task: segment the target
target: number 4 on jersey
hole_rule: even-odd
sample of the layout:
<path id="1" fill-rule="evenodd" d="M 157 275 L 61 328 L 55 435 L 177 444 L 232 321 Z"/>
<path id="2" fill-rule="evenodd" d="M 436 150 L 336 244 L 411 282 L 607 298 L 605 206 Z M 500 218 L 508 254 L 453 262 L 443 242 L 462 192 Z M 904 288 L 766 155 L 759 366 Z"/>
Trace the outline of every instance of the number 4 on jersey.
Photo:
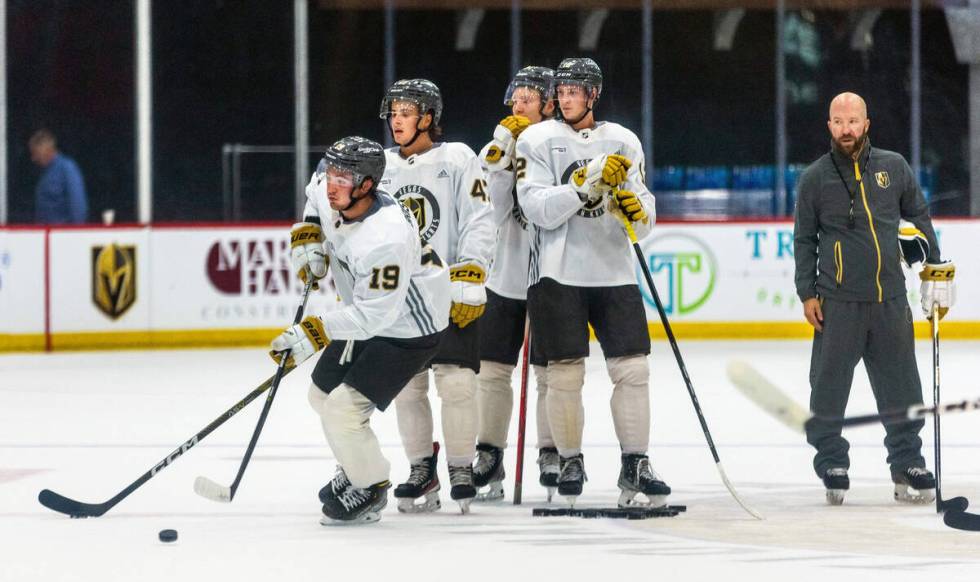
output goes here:
<path id="1" fill-rule="evenodd" d="M 487 202 L 488 198 L 486 192 L 486 181 L 482 179 L 476 179 L 474 181 L 472 189 L 470 193 L 472 197 L 480 198 L 483 202 Z"/>

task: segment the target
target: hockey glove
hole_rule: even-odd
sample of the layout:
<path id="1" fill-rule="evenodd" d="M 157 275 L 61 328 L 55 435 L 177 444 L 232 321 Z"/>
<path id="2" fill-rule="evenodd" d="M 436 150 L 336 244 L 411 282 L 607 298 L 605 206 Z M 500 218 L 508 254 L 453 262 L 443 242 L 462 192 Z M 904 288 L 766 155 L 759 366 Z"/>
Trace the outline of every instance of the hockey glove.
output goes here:
<path id="1" fill-rule="evenodd" d="M 450 314 L 451 320 L 461 328 L 465 328 L 470 323 L 478 318 L 484 313 L 486 306 L 486 295 L 485 286 L 486 274 L 482 267 L 474 263 L 462 263 L 453 266 L 450 270 L 451 292 L 452 304 Z"/>
<path id="2" fill-rule="evenodd" d="M 904 263 L 909 267 L 916 263 L 925 262 L 929 253 L 929 242 L 923 233 L 912 223 L 904 220 L 900 220 L 898 237 L 901 256 Z"/>
<path id="3" fill-rule="evenodd" d="M 921 285 L 920 291 L 922 308 L 927 318 L 932 319 L 932 309 L 934 304 L 938 305 L 939 316 L 941 320 L 955 302 L 955 288 L 954 284 L 955 266 L 952 261 L 944 261 L 938 264 L 926 263 L 920 273 Z"/>
<path id="4" fill-rule="evenodd" d="M 630 191 L 624 190 L 616 190 L 613 196 L 613 201 L 617 210 L 623 214 L 630 222 L 646 221 L 648 216 L 636 194 Z"/>
<path id="5" fill-rule="evenodd" d="M 499 171 L 507 168 L 513 156 L 517 137 L 530 125 L 530 121 L 527 117 L 511 115 L 501 120 L 494 130 L 493 141 L 486 155 L 485 160 L 489 171 Z"/>
<path id="6" fill-rule="evenodd" d="M 319 351 L 329 345 L 330 340 L 324 330 L 321 319 L 316 316 L 307 316 L 299 323 L 288 328 L 271 342 L 271 348 L 270 355 L 277 364 L 281 363 L 282 355 L 286 350 L 291 350 L 286 365 L 291 368 L 300 364 Z"/>
<path id="7" fill-rule="evenodd" d="M 573 188 L 583 202 L 594 203 L 600 199 L 613 188 L 621 185 L 626 181 L 627 173 L 633 163 L 627 158 L 617 154 L 603 155 L 593 159 L 586 165 L 574 171 L 570 181 Z"/>
<path id="8" fill-rule="evenodd" d="M 320 226 L 313 223 L 304 222 L 295 224 L 291 231 L 291 257 L 292 267 L 304 284 L 307 282 L 307 276 L 312 275 L 316 281 L 326 276 L 329 263 L 329 259 L 324 251 L 322 230 Z M 314 280 L 313 289 L 318 289 L 320 285 Z"/>

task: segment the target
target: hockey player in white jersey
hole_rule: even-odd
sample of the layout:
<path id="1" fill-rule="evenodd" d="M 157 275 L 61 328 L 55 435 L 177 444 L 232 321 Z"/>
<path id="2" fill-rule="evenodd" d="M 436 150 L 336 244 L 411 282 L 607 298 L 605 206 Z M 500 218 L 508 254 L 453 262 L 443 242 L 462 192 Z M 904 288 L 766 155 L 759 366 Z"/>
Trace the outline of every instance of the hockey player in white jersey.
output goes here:
<path id="1" fill-rule="evenodd" d="M 441 405 L 442 427 L 451 484 L 450 494 L 465 514 L 475 494 L 472 470 L 477 428 L 476 374 L 479 370 L 479 317 L 484 313 L 486 300 L 485 283 L 494 244 L 493 217 L 479 160 L 466 144 L 437 142 L 443 101 L 436 85 L 425 79 L 398 80 L 386 93 L 379 114 L 388 121 L 396 147 L 386 150 L 387 166 L 381 185 L 415 215 L 423 244 L 429 244 L 450 266 L 452 304 L 451 319 L 431 366 Z M 412 469 L 407 480 L 396 488 L 395 497 L 399 499 L 399 510 L 407 512 L 430 511 L 439 507 L 437 467 L 438 443 L 434 443 L 432 413 L 428 395 L 428 371 L 415 376 L 395 400 L 400 436 Z"/>
<path id="2" fill-rule="evenodd" d="M 313 372 L 308 402 L 320 416 L 327 441 L 338 462 L 336 475 L 320 492 L 324 525 L 376 522 L 387 502 L 390 466 L 381 451 L 369 419 L 375 409 L 384 410 L 412 377 L 425 368 L 436 353 L 447 322 L 450 304 L 448 271 L 435 253 L 421 246 L 415 222 L 406 209 L 374 184 L 384 172 L 385 158 L 382 146 L 365 138 L 347 137 L 330 146 L 308 185 L 304 221 L 292 227 L 292 265 L 302 278 L 326 276 L 328 264 L 333 266 L 333 279 L 343 303 L 340 308 L 320 315 L 309 315 L 300 323 L 289 328 L 272 341 L 273 357 L 278 359 L 287 348 L 296 365 L 325 348 Z"/>
<path id="3" fill-rule="evenodd" d="M 636 278 L 633 252 L 620 217 L 628 218 L 640 239 L 650 233 L 655 217 L 655 200 L 644 184 L 644 153 L 634 133 L 615 123 L 595 121 L 593 110 L 602 92 L 602 73 L 595 61 L 586 58 L 564 59 L 555 72 L 557 119 L 531 126 L 520 135 L 516 148 L 517 178 L 518 199 L 533 228 L 528 306 L 533 340 L 548 363 L 547 415 L 560 456 L 558 491 L 573 505 L 586 479 L 582 452 L 584 361 L 589 352 L 589 323 L 593 328 L 604 354 L 613 389 L 610 408 L 621 449 L 620 506 L 632 505 L 637 494 L 644 494 L 651 505 L 664 505 L 670 489 L 652 469 L 647 455 L 650 427 L 648 361 L 650 343 L 645 311 Z"/>
<path id="4" fill-rule="evenodd" d="M 480 337 L 481 360 L 478 391 L 479 421 L 476 461 L 474 467 L 474 483 L 478 490 L 477 500 L 502 500 L 504 472 L 503 459 L 513 407 L 512 377 L 522 346 L 525 332 L 529 255 L 528 222 L 516 200 L 514 150 L 518 135 L 529 126 L 551 118 L 554 113 L 553 91 L 554 71 L 547 67 L 529 66 L 518 71 L 506 90 L 504 103 L 512 112 L 495 127 L 493 140 L 481 150 L 480 156 L 487 178 L 487 190 L 491 200 L 497 232 L 497 244 L 487 284 L 487 306 Z M 546 405 L 546 361 L 539 355 L 533 340 L 529 351 L 537 387 L 537 435 L 539 454 L 540 483 L 548 489 L 548 500 L 558 485 L 558 454 L 548 426 Z"/>

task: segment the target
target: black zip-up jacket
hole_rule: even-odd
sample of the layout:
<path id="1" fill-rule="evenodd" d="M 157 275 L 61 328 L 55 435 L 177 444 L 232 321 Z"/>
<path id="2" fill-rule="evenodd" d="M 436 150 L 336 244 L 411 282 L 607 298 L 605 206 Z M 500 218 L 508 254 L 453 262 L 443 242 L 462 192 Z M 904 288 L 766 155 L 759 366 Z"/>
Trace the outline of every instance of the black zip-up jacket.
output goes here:
<path id="1" fill-rule="evenodd" d="M 835 147 L 811 164 L 800 177 L 795 215 L 794 242 L 796 291 L 802 301 L 818 296 L 847 301 L 883 302 L 906 293 L 905 280 L 901 264 L 898 236 L 899 219 L 908 220 L 924 233 L 930 245 L 928 262 L 939 262 L 940 252 L 926 201 L 908 163 L 897 153 L 872 147 L 867 139 L 856 161 Z"/>

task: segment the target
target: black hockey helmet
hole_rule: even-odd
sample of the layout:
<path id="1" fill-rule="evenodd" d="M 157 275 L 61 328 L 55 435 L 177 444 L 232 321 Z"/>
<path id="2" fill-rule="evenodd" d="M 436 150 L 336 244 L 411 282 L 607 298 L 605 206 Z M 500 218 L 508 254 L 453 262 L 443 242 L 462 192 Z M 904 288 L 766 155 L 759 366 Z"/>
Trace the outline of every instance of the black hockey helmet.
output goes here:
<path id="1" fill-rule="evenodd" d="M 516 89 L 522 87 L 526 87 L 540 92 L 542 104 L 546 102 L 552 98 L 555 75 L 554 70 L 546 67 L 536 66 L 527 66 L 518 71 L 509 85 L 505 94 L 504 105 L 510 107 L 513 103 L 513 95 Z"/>
<path id="2" fill-rule="evenodd" d="M 562 60 L 555 72 L 555 86 L 570 84 L 582 86 L 590 93 L 592 89 L 596 90 L 595 98 L 597 102 L 601 93 L 603 80 L 601 70 L 597 63 L 590 58 L 576 57 Z"/>
<path id="3" fill-rule="evenodd" d="M 327 168 L 333 167 L 339 170 L 352 173 L 355 186 L 359 187 L 365 179 L 371 178 L 374 184 L 378 183 L 383 175 L 386 165 L 386 160 L 383 147 L 378 143 L 362 137 L 352 136 L 340 139 L 328 148 L 325 153 L 318 170 L 326 172 Z"/>
<path id="4" fill-rule="evenodd" d="M 431 110 L 433 117 L 432 126 L 437 126 L 440 122 L 443 106 L 440 90 L 433 82 L 425 79 L 404 79 L 396 82 L 390 87 L 383 98 L 379 114 L 382 119 L 387 119 L 390 115 L 393 102 L 398 101 L 408 101 L 417 105 L 422 116 Z"/>

